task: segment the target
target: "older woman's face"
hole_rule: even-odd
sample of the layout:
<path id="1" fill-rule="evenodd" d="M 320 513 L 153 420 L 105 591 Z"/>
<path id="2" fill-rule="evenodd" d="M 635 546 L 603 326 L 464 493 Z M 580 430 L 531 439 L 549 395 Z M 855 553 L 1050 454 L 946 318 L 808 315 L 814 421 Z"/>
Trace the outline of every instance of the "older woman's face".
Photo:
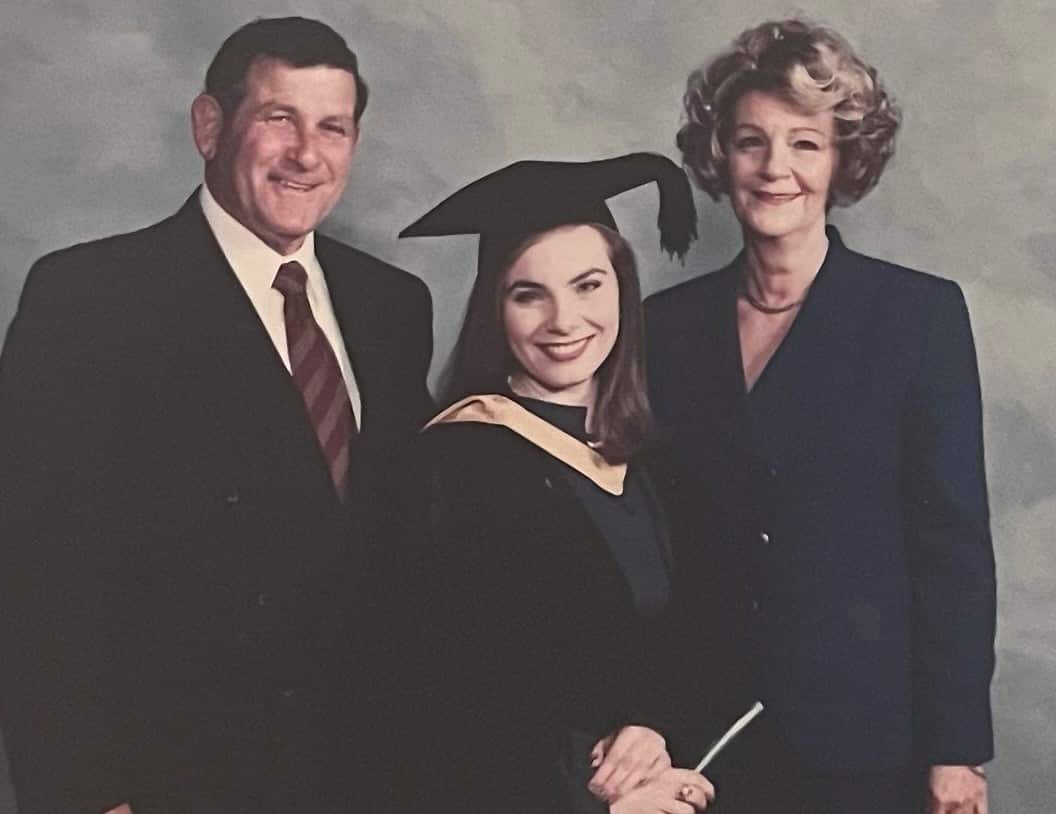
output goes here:
<path id="1" fill-rule="evenodd" d="M 838 162 L 834 116 L 830 111 L 814 114 L 805 114 L 779 97 L 759 90 L 743 94 L 736 104 L 729 138 L 727 142 L 729 196 L 736 216 L 749 235 L 762 238 L 778 238 L 824 230 L 828 193 Z"/>
<path id="2" fill-rule="evenodd" d="M 555 229 L 546 233 L 522 252 L 503 278 L 502 312 L 507 341 L 520 369 L 515 374 L 515 384 L 523 385 L 518 392 L 564 403 L 588 404 L 593 396 L 595 375 L 614 347 L 619 329 L 619 288 L 607 243 L 594 227 L 582 225 Z"/>

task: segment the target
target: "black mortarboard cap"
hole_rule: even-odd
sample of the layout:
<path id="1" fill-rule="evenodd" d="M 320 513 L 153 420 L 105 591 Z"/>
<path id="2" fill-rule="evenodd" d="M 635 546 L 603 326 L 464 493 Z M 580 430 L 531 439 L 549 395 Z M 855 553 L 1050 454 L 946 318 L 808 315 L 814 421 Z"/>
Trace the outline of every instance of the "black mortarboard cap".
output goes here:
<path id="1" fill-rule="evenodd" d="M 605 200 L 646 183 L 656 182 L 660 191 L 659 222 L 661 248 L 682 258 L 696 235 L 696 215 L 690 186 L 683 170 L 663 155 L 642 152 L 609 159 L 586 162 L 520 161 L 484 176 L 454 193 L 400 233 L 400 237 L 480 234 L 483 240 L 494 238 L 503 243 L 512 236 L 531 234 L 566 224 L 597 223 L 618 230 Z"/>

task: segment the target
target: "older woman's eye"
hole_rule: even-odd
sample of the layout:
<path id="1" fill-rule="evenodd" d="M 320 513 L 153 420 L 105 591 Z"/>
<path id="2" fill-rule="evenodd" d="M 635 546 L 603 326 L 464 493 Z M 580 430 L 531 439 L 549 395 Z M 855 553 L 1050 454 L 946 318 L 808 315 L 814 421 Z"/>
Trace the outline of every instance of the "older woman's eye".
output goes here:
<path id="1" fill-rule="evenodd" d="M 745 150 L 763 146 L 763 140 L 757 136 L 745 136 L 735 140 L 734 145 L 737 150 Z"/>
<path id="2" fill-rule="evenodd" d="M 809 151 L 817 151 L 821 149 L 821 146 L 817 143 L 811 140 L 801 139 L 794 143 L 795 148 L 797 149 Z"/>

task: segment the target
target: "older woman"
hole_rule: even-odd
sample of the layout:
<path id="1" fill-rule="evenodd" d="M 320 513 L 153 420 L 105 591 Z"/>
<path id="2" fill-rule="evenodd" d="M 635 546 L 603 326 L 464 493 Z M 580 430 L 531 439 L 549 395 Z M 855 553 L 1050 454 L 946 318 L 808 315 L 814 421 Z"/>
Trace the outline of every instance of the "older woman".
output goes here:
<path id="1" fill-rule="evenodd" d="M 402 234 L 481 233 L 479 269 L 454 357 L 444 409 L 423 433 L 412 463 L 408 514 L 423 506 L 427 514 L 413 523 L 403 571 L 408 604 L 416 609 L 426 658 L 415 678 L 424 689 L 424 736 L 415 751 L 431 772 L 431 800 L 445 811 L 496 811 L 532 814 L 686 812 L 705 809 L 713 789 L 695 772 L 672 768 L 665 746 L 666 722 L 679 723 L 677 643 L 706 634 L 707 574 L 694 576 L 687 541 L 692 508 L 681 504 L 669 460 L 649 447 L 651 417 L 644 386 L 641 301 L 634 257 L 603 199 L 652 180 L 660 185 L 662 243 L 683 254 L 696 227 L 689 185 L 679 168 L 659 155 L 636 154 L 590 163 L 517 162 L 458 191 Z"/>
<path id="2" fill-rule="evenodd" d="M 994 578 L 983 461 L 979 381 L 967 310 L 957 284 L 853 252 L 825 219 L 831 206 L 855 203 L 875 185 L 892 151 L 900 116 L 871 68 L 834 32 L 796 19 L 753 27 L 689 79 L 678 143 L 691 178 L 715 200 L 726 195 L 742 228 L 744 249 L 727 267 L 651 297 L 646 306 L 651 393 L 658 420 L 729 518 L 729 532 L 715 565 L 744 587 L 736 633 L 747 642 L 753 680 L 769 711 L 751 765 L 717 786 L 726 811 L 899 812 L 922 810 L 925 791 L 932 812 L 983 812 L 987 806 L 983 763 L 993 756 L 989 688 L 993 668 Z"/>

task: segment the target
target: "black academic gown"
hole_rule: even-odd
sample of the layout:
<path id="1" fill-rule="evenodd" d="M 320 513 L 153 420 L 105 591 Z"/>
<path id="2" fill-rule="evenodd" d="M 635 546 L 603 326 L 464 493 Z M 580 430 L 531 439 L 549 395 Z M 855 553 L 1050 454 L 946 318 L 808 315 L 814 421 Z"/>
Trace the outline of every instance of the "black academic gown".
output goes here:
<path id="1" fill-rule="evenodd" d="M 682 663 L 680 644 L 692 634 L 707 641 L 720 665 L 723 635 L 713 627 L 706 602 L 719 602 L 704 577 L 692 578 L 693 546 L 709 532 L 695 509 L 681 500 L 681 483 L 669 456 L 653 451 L 631 462 L 623 499 L 649 515 L 650 534 L 638 543 L 653 549 L 650 576 L 631 574 L 599 527 L 598 512 L 628 510 L 577 472 L 504 426 L 461 423 L 430 427 L 415 450 L 409 505 L 424 507 L 405 551 L 404 583 L 417 586 L 410 600 L 424 660 L 419 677 L 422 728 L 427 730 L 426 745 L 416 750 L 418 764 L 432 770 L 429 802 L 441 811 L 496 810 L 537 814 L 606 810 L 584 790 L 590 776 L 589 751 L 595 740 L 627 724 L 649 725 L 669 737 L 692 721 L 704 732 L 736 706 L 729 695 L 720 700 L 718 672 L 703 676 Z M 557 407 L 523 402 L 576 433 Z M 639 595 L 667 596 L 647 609 L 635 597 Z M 582 434 L 582 413 L 571 418 Z"/>

